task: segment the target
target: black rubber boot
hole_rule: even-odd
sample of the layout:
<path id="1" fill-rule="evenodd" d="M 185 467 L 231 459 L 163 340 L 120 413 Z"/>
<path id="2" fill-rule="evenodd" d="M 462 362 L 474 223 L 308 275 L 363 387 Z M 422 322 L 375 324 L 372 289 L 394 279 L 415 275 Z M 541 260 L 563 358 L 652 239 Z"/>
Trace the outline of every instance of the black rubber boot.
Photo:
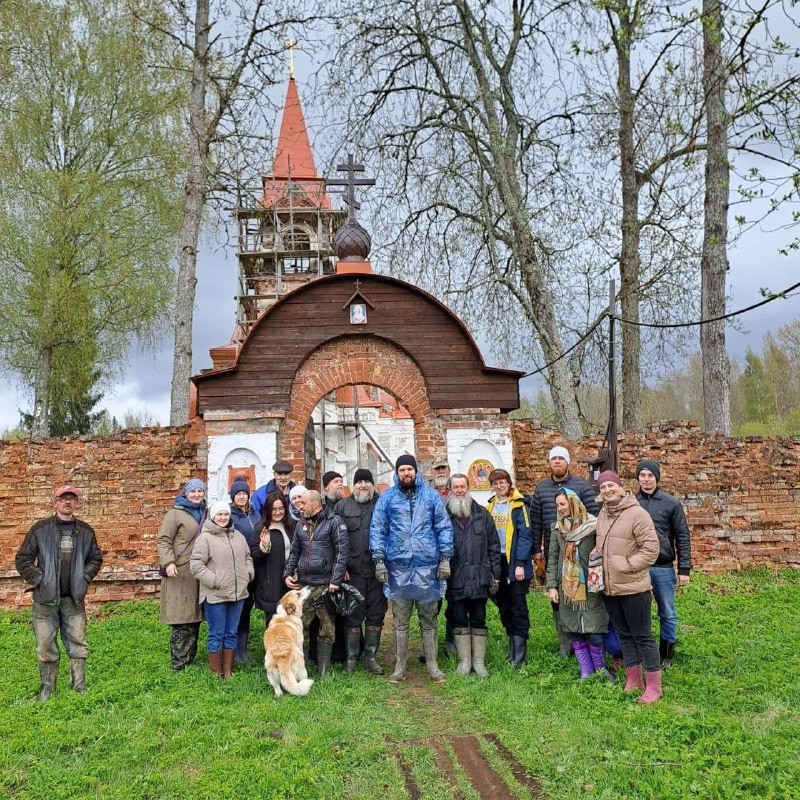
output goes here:
<path id="1" fill-rule="evenodd" d="M 317 663 L 319 675 L 321 677 L 325 677 L 329 673 L 333 644 L 318 638 L 317 643 Z"/>
<path id="2" fill-rule="evenodd" d="M 239 631 L 237 634 L 237 642 L 235 650 L 235 663 L 246 663 L 248 660 L 247 646 L 249 637 L 249 631 Z"/>
<path id="3" fill-rule="evenodd" d="M 671 667 L 674 659 L 675 644 L 660 638 L 659 649 L 662 669 Z"/>
<path id="4" fill-rule="evenodd" d="M 515 669 L 519 669 L 526 660 L 527 638 L 522 636 L 514 635 L 513 640 L 514 655 L 512 665 Z"/>
<path id="5" fill-rule="evenodd" d="M 379 646 L 381 633 L 381 628 L 371 627 L 367 626 L 365 631 L 364 666 L 366 671 L 372 674 L 383 675 L 384 671 L 376 659 L 376 654 Z"/>
<path id="6" fill-rule="evenodd" d="M 46 702 L 55 691 L 58 673 L 58 662 L 39 662 L 41 691 L 40 698 L 40 702 Z"/>
<path id="7" fill-rule="evenodd" d="M 357 669 L 360 654 L 361 632 L 360 626 L 357 628 L 346 628 L 346 661 L 344 671 L 347 675 L 353 672 Z"/>

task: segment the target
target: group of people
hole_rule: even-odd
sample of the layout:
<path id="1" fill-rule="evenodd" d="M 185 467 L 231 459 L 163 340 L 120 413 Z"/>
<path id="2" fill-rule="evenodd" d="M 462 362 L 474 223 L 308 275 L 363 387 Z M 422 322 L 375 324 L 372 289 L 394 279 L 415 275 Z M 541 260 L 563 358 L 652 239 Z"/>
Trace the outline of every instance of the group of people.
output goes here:
<path id="1" fill-rule="evenodd" d="M 253 492 L 245 479 L 237 476 L 230 487 L 230 502 L 218 499 L 207 509 L 205 484 L 199 479 L 189 479 L 163 519 L 157 542 L 161 575 L 160 621 L 170 626 L 171 668 L 181 671 L 196 659 L 200 622 L 208 622 L 208 667 L 222 678 L 231 677 L 235 662 L 247 660 L 251 610 L 259 607 L 267 625 L 288 588 L 310 587 L 303 610 L 304 650 L 308 659 L 316 632 L 316 660 L 320 677 L 329 673 L 336 639 L 344 639 L 344 672 L 353 673 L 362 657 L 365 670 L 378 676 L 385 673 L 377 658 L 386 611 L 391 606 L 395 662 L 389 681 L 399 683 L 407 677 L 410 619 L 416 608 L 427 672 L 434 681 L 446 680 L 438 662 L 438 617 L 446 600 L 447 640 L 457 656 L 457 674 L 486 677 L 487 602 L 495 602 L 508 640 L 508 661 L 516 670 L 526 661 L 530 624 L 527 596 L 535 574 L 546 580 L 561 656 L 577 658 L 580 680 L 597 673 L 615 679 L 606 662 L 607 642 L 618 641 L 626 671 L 625 692 L 641 691 L 638 702 L 651 703 L 662 697 L 661 670 L 672 662 L 677 634 L 674 587 L 688 582 L 691 567 L 689 531 L 680 501 L 660 489 L 660 464 L 648 459 L 637 465 L 638 493 L 626 491 L 618 474 L 608 470 L 597 476 L 597 488 L 570 472 L 570 453 L 560 445 L 549 452 L 550 475 L 537 484 L 532 496 L 521 493 L 506 470 L 496 469 L 488 476 L 493 492 L 485 508 L 472 497 L 467 475 L 451 472 L 445 460 L 434 462 L 429 484 L 411 454 L 397 458 L 393 486 L 378 494 L 371 471 L 356 469 L 349 497 L 337 472 L 324 473 L 321 493 L 292 483 L 290 461 L 276 461 L 273 480 Z M 93 529 L 74 515 L 79 493 L 70 485 L 55 490 L 55 515 L 32 526 L 16 556 L 17 571 L 33 588 L 33 615 L 43 701 L 55 690 L 59 656 L 56 634 L 59 630 L 71 664 L 72 686 L 85 692 L 86 624 L 84 597 L 103 560 Z M 363 598 L 338 626 L 330 599 L 346 583 Z M 660 621 L 660 646 L 656 646 L 651 623 L 651 597 L 655 595 Z"/>

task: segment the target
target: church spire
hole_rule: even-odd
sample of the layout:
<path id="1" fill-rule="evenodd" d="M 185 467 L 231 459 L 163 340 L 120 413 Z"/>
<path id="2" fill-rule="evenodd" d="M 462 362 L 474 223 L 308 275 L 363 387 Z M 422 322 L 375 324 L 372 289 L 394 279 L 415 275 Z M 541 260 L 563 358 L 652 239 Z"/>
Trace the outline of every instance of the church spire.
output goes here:
<path id="1" fill-rule="evenodd" d="M 294 181 L 319 180 L 316 170 L 312 151 L 295 79 L 290 76 L 287 89 L 273 169 L 273 177 L 278 180 L 290 178 Z"/>

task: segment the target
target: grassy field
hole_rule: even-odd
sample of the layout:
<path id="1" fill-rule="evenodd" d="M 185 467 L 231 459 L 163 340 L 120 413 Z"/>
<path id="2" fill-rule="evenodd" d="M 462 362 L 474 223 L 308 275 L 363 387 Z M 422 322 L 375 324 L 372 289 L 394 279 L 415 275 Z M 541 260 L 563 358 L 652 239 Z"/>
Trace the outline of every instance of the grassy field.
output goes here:
<path id="1" fill-rule="evenodd" d="M 478 739 L 484 759 L 509 786 L 510 797 L 529 798 L 536 794 L 513 770 L 504 748 L 539 782 L 543 798 L 800 798 L 800 574 L 761 571 L 709 578 L 697 576 L 677 600 L 681 624 L 679 657 L 665 678 L 665 699 L 653 707 L 638 707 L 615 686 L 598 679 L 577 683 L 575 663 L 559 661 L 545 596 L 531 594 L 532 634 L 528 666 L 519 674 L 502 665 L 507 645 L 492 607 L 488 680 L 457 677 L 451 660 L 443 659 L 449 680 L 436 686 L 420 675 L 397 687 L 360 671 L 349 679 L 337 673 L 315 684 L 309 698 L 273 697 L 260 664 L 260 640 L 251 643 L 252 662 L 224 684 L 206 670 L 202 648 L 197 666 L 177 675 L 168 668 L 167 629 L 158 625 L 156 604 L 110 604 L 98 610 L 90 621 L 89 691 L 84 698 L 69 690 L 64 657 L 57 694 L 46 705 L 36 702 L 39 685 L 28 612 L 0 614 L 0 794 L 7 797 L 52 800 L 63 798 L 164 798 L 348 798 L 394 800 L 408 797 L 408 775 L 426 800 L 480 797 L 454 755 L 454 744 L 468 734 L 496 734 L 498 747 L 488 738 Z M 452 757 L 453 772 L 442 774 L 436 751 Z"/>

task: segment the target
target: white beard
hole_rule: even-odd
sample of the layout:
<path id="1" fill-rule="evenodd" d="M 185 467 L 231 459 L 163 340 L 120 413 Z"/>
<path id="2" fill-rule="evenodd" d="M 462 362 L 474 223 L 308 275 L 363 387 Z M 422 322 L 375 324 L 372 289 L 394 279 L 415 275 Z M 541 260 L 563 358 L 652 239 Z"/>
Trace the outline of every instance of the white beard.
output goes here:
<path id="1" fill-rule="evenodd" d="M 472 498 L 468 491 L 464 497 L 460 497 L 450 494 L 447 499 L 447 505 L 448 509 L 453 516 L 460 518 L 467 518 L 471 516 L 471 510 Z"/>
<path id="2" fill-rule="evenodd" d="M 364 504 L 370 502 L 374 495 L 374 489 L 368 489 L 366 490 L 354 490 L 352 494 L 357 503 Z"/>

